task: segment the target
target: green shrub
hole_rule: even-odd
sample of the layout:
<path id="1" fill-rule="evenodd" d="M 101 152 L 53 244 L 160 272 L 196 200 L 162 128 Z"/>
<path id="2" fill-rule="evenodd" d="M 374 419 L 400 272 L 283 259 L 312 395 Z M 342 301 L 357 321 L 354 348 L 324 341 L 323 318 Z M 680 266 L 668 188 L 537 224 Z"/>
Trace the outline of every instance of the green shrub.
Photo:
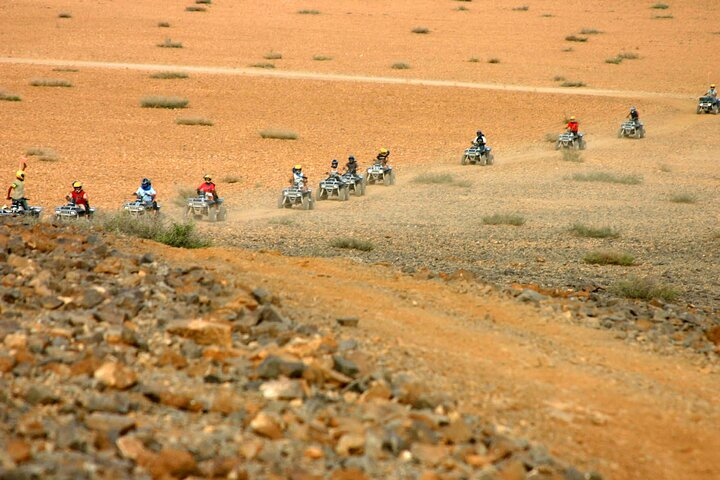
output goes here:
<path id="1" fill-rule="evenodd" d="M 511 214 L 506 213 L 502 214 L 494 214 L 490 216 L 485 216 L 481 219 L 485 225 L 503 225 L 520 226 L 525 224 L 525 218 L 518 214 Z"/>
<path id="2" fill-rule="evenodd" d="M 0 101 L 12 101 L 16 102 L 21 101 L 21 97 L 19 95 L 13 94 L 3 91 L 0 90 Z"/>
<path id="3" fill-rule="evenodd" d="M 565 81 L 559 85 L 562 87 L 574 88 L 585 87 L 586 85 L 584 82 L 580 81 Z"/>
<path id="4" fill-rule="evenodd" d="M 333 57 L 321 55 L 317 55 L 313 56 L 313 58 L 314 61 L 328 61 L 332 60 Z"/>
<path id="5" fill-rule="evenodd" d="M 480 61 L 480 59 L 475 57 L 471 57 L 468 61 L 468 62 L 473 63 L 479 63 Z"/>
<path id="6" fill-rule="evenodd" d="M 627 253 L 608 250 L 600 250 L 598 251 L 592 251 L 585 255 L 583 259 L 586 263 L 600 265 L 609 265 L 630 266 L 634 265 L 635 260 L 633 256 Z"/>
<path id="7" fill-rule="evenodd" d="M 255 68 L 270 69 L 274 69 L 275 67 L 276 66 L 272 63 L 254 63 L 256 64 L 251 64 L 250 67 Z"/>
<path id="8" fill-rule="evenodd" d="M 159 72 L 151 74 L 149 78 L 156 79 L 184 79 L 188 78 L 188 74 L 183 72 L 171 71 L 162 71 L 164 72 Z"/>
<path id="9" fill-rule="evenodd" d="M 583 28 L 579 33 L 583 35 L 595 35 L 603 33 L 602 31 L 592 28 Z"/>
<path id="10" fill-rule="evenodd" d="M 656 9 L 662 9 L 662 10 L 670 8 L 669 7 L 669 5 L 664 3 L 655 3 L 649 8 Z"/>
<path id="11" fill-rule="evenodd" d="M 513 11 L 527 11 L 529 10 L 529 6 L 525 5 L 521 6 L 520 6 L 512 8 Z"/>
<path id="12" fill-rule="evenodd" d="M 204 12 L 208 9 L 206 7 L 194 5 L 193 6 L 189 6 L 185 8 L 186 11 L 191 12 Z"/>
<path id="13" fill-rule="evenodd" d="M 31 148 L 26 151 L 26 156 L 32 156 L 36 157 L 39 161 L 50 162 L 54 162 L 59 160 L 57 153 L 53 149 L 47 148 L 34 147 L 36 148 Z"/>
<path id="14" fill-rule="evenodd" d="M 612 64 L 618 64 L 622 63 L 623 59 L 620 57 L 619 56 L 615 57 L 609 58 L 605 60 L 605 63 Z"/>
<path id="15" fill-rule="evenodd" d="M 63 67 L 55 67 L 57 68 L 53 68 L 52 71 L 57 72 L 64 72 L 75 73 L 79 71 L 77 68 Z"/>
<path id="16" fill-rule="evenodd" d="M 191 222 L 183 222 L 179 223 L 174 221 L 167 223 L 160 218 L 152 214 L 139 217 L 134 217 L 123 211 L 116 213 L 101 215 L 96 223 L 101 229 L 112 233 L 128 235 L 151 240 L 171 246 L 181 248 L 204 248 L 210 246 L 210 240 L 197 232 L 195 224 Z"/>
<path id="17" fill-rule="evenodd" d="M 691 193 L 677 193 L 670 196 L 670 201 L 674 203 L 691 204 L 697 202 L 697 196 Z"/>
<path id="18" fill-rule="evenodd" d="M 588 238 L 615 238 L 619 237 L 619 232 L 609 226 L 599 227 L 593 227 L 578 223 L 575 223 L 570 228 L 570 232 L 577 236 Z"/>
<path id="19" fill-rule="evenodd" d="M 574 42 L 587 42 L 589 38 L 585 37 L 582 37 L 574 35 L 570 35 L 565 37 L 566 42 L 567 41 Z"/>
<path id="20" fill-rule="evenodd" d="M 411 30 L 412 33 L 421 34 L 426 34 L 430 33 L 430 30 L 426 27 L 416 27 Z"/>
<path id="21" fill-rule="evenodd" d="M 393 64 L 392 63 L 391 68 L 394 69 L 401 70 L 410 69 L 410 65 L 406 63 L 401 62 L 397 62 Z"/>
<path id="22" fill-rule="evenodd" d="M 157 44 L 158 47 L 163 48 L 174 48 L 176 49 L 183 48 L 183 44 L 180 42 L 173 41 L 172 39 L 168 38 L 167 38 L 161 43 Z"/>
<path id="23" fill-rule="evenodd" d="M 297 140 L 298 134 L 292 131 L 279 129 L 266 129 L 259 132 L 261 137 L 265 139 Z"/>
<path id="24" fill-rule="evenodd" d="M 212 2 L 212 0 L 195 0 L 196 5 L 197 4 L 206 5 L 210 5 Z"/>
<path id="25" fill-rule="evenodd" d="M 355 238 L 346 237 L 344 238 L 339 238 L 335 239 L 330 242 L 331 246 L 335 248 L 350 249 L 358 250 L 363 251 L 371 251 L 374 249 L 374 245 L 372 242 Z"/>
<path id="26" fill-rule="evenodd" d="M 282 54 L 278 52 L 274 52 L 273 51 L 266 53 L 263 57 L 264 59 L 269 60 L 277 60 L 282 59 Z"/>
<path id="27" fill-rule="evenodd" d="M 454 9 L 457 11 L 466 11 L 470 10 L 466 7 L 461 5 Z"/>
<path id="28" fill-rule="evenodd" d="M 179 125 L 198 126 L 213 126 L 213 122 L 212 120 L 200 117 L 181 117 L 176 119 L 175 123 Z"/>
<path id="29" fill-rule="evenodd" d="M 622 52 L 618 54 L 618 58 L 630 60 L 636 59 L 640 58 L 638 54 L 633 52 Z"/>
<path id="30" fill-rule="evenodd" d="M 592 172 L 584 174 L 579 173 L 573 174 L 571 178 L 576 181 L 587 182 L 601 182 L 621 184 L 632 185 L 636 185 L 642 183 L 642 177 L 635 175 L 618 175 L 606 172 Z"/>
<path id="31" fill-rule="evenodd" d="M 657 15 L 652 18 L 656 19 L 672 19 L 675 17 L 671 14 L 667 14 L 669 15 Z"/>
<path id="32" fill-rule="evenodd" d="M 620 296 L 628 298 L 645 300 L 660 299 L 670 303 L 678 297 L 678 292 L 672 287 L 652 279 L 632 276 L 628 278 L 620 281 L 610 288 L 610 292 Z"/>
<path id="33" fill-rule="evenodd" d="M 186 108 L 189 102 L 187 99 L 179 97 L 150 96 L 149 96 L 147 96 L 142 98 L 140 103 L 142 108 L 154 108 L 177 109 Z"/>
<path id="34" fill-rule="evenodd" d="M 43 87 L 63 87 L 67 88 L 73 86 L 71 82 L 63 79 L 43 78 L 35 78 L 30 81 L 30 86 Z"/>
<path id="35" fill-rule="evenodd" d="M 320 14 L 320 11 L 316 10 L 311 10 L 306 9 L 302 10 L 300 10 L 296 13 L 300 14 L 311 15 L 316 15 Z"/>

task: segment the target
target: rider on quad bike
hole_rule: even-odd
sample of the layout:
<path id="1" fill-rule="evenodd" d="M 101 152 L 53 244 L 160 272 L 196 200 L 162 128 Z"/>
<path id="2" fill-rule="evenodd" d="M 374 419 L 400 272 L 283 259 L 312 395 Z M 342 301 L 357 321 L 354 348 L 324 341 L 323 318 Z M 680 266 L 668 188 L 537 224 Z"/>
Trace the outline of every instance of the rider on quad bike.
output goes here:
<path id="1" fill-rule="evenodd" d="M 89 200 L 87 193 L 83 189 L 83 184 L 79 181 L 73 181 L 72 186 L 73 190 L 65 197 L 68 202 L 77 207 L 83 210 L 86 214 L 90 212 Z"/>
<path id="2" fill-rule="evenodd" d="M 152 208 L 153 210 L 158 211 L 159 209 L 156 199 L 157 193 L 152 186 L 151 181 L 147 178 L 143 178 L 140 186 L 135 193 L 136 197 L 145 205 Z"/>
<path id="3" fill-rule="evenodd" d="M 386 148 L 381 148 L 379 152 L 376 157 L 376 161 L 382 164 L 383 167 L 386 171 L 390 169 L 390 168 L 388 164 L 388 158 L 390 154 L 390 151 Z"/>
<path id="4" fill-rule="evenodd" d="M 292 168 L 292 176 L 289 181 L 290 185 L 298 185 L 302 186 L 302 189 L 305 190 L 307 189 L 306 184 L 307 186 L 307 176 L 304 175 L 302 171 L 302 167 L 299 163 Z"/>
<path id="5" fill-rule="evenodd" d="M 639 114 L 635 106 L 631 107 L 630 111 L 626 118 L 630 119 L 634 124 L 638 125 L 639 123 Z"/>
<path id="6" fill-rule="evenodd" d="M 478 147 L 484 149 L 486 145 L 486 139 L 481 130 L 476 131 L 476 135 L 475 139 L 471 142 L 474 147 Z"/>
<path id="7" fill-rule="evenodd" d="M 714 83 L 712 84 L 711 84 L 709 89 L 706 93 L 705 95 L 712 98 L 715 104 L 718 104 L 716 85 Z"/>
<path id="8" fill-rule="evenodd" d="M 571 116 L 566 126 L 567 131 L 573 134 L 576 139 L 580 138 L 579 131 L 579 121 L 578 123 L 575 116 Z"/>
<path id="9" fill-rule="evenodd" d="M 357 175 L 357 171 L 358 165 L 354 156 L 348 156 L 348 161 L 345 167 L 345 169 L 346 173 L 350 173 L 354 175 Z"/>
<path id="10" fill-rule="evenodd" d="M 329 172 L 327 172 L 328 175 L 332 177 L 339 177 L 340 175 L 339 168 L 339 164 L 338 160 L 334 159 L 331 162 L 331 168 Z"/>
<path id="11" fill-rule="evenodd" d="M 16 177 L 14 182 L 10 186 L 7 192 L 6 199 L 11 201 L 13 206 L 18 206 L 27 211 L 29 207 L 25 193 L 25 170 L 27 166 L 24 158 L 18 171 L 16 171 Z"/>
<path id="12" fill-rule="evenodd" d="M 208 173 L 203 177 L 204 181 L 196 190 L 197 195 L 202 196 L 207 194 L 211 194 L 213 199 L 209 201 L 209 205 L 214 205 L 215 208 L 218 209 L 223 200 L 219 196 L 217 192 L 216 185 L 212 182 L 212 178 Z"/>

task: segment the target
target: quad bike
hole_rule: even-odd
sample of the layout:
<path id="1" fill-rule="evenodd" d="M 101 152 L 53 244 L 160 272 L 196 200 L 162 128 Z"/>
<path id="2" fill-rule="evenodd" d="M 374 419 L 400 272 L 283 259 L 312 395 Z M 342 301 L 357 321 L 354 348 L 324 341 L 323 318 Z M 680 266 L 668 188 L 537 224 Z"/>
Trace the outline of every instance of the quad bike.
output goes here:
<path id="1" fill-rule="evenodd" d="M 476 164 L 484 166 L 487 165 L 492 165 L 494 161 L 494 157 L 492 153 L 492 147 L 474 145 L 465 150 L 461 160 L 461 165 Z"/>
<path id="2" fill-rule="evenodd" d="M 225 221 L 227 217 L 227 212 L 225 207 L 220 204 L 216 206 L 214 202 L 214 194 L 207 192 L 202 195 L 195 197 L 188 198 L 187 201 L 186 217 L 192 216 L 194 219 L 199 220 L 206 219 L 211 222 L 221 221 Z M 216 200 L 221 203 L 222 199 Z"/>
<path id="3" fill-rule="evenodd" d="M 304 210 L 312 210 L 315 206 L 311 189 L 307 188 L 306 189 L 303 181 L 295 181 L 291 187 L 284 188 L 278 200 L 278 208 L 291 208 L 294 206 L 299 206 Z"/>
<path id="4" fill-rule="evenodd" d="M 698 99 L 698 103 L 696 111 L 697 114 L 706 113 L 718 114 L 720 107 L 718 104 L 718 100 L 710 96 L 703 96 Z"/>
<path id="5" fill-rule="evenodd" d="M 623 122 L 618 132 L 618 138 L 645 138 L 645 133 L 644 124 L 639 121 L 628 120 Z"/>
<path id="6" fill-rule="evenodd" d="M 555 147 L 556 150 L 565 149 L 575 149 L 584 150 L 586 147 L 586 142 L 582 133 L 578 133 L 577 136 L 572 132 L 566 131 L 558 136 Z"/>
<path id="7" fill-rule="evenodd" d="M 87 211 L 83 208 L 76 205 L 75 203 L 69 202 L 68 204 L 61 206 L 55 207 L 55 219 L 59 221 L 71 221 L 80 218 L 84 218 L 91 219 L 96 209 L 92 207 Z"/>
<path id="8" fill-rule="evenodd" d="M 158 214 L 161 208 L 159 204 L 148 203 L 143 201 L 141 197 L 137 196 L 135 201 L 129 202 L 124 203 L 123 208 L 126 212 L 132 216 L 137 217 L 143 216 L 150 213 Z"/>
<path id="9" fill-rule="evenodd" d="M 349 200 L 349 185 L 344 182 L 340 175 L 332 174 L 327 178 L 319 183 L 319 187 L 316 193 L 316 199 L 319 201 L 327 199 L 336 198 L 341 201 L 345 201 Z"/>
<path id="10" fill-rule="evenodd" d="M 349 191 L 358 196 L 363 196 L 365 193 L 366 186 L 364 178 L 356 173 L 348 172 L 341 176 L 342 181 L 348 185 Z"/>
<path id="11" fill-rule="evenodd" d="M 0 217 L 6 217 L 10 216 L 14 217 L 21 216 L 35 218 L 39 218 L 42 212 L 42 207 L 33 207 L 31 206 L 27 209 L 23 208 L 21 201 L 13 199 L 10 207 L 6 206 L 6 205 L 0 208 Z"/>
<path id="12" fill-rule="evenodd" d="M 376 161 L 372 166 L 368 168 L 365 179 L 367 184 L 375 184 L 381 182 L 385 185 L 393 185 L 395 182 L 395 174 L 391 166 L 383 166 L 382 162 Z"/>

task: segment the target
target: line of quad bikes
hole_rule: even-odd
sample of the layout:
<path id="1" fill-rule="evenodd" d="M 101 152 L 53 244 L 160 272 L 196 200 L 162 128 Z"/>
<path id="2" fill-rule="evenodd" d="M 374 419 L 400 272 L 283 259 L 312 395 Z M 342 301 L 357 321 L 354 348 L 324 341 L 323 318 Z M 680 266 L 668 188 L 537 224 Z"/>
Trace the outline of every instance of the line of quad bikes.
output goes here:
<path id="1" fill-rule="evenodd" d="M 320 182 L 314 199 L 311 191 L 302 180 L 295 181 L 290 187 L 284 188 L 278 200 L 278 208 L 291 208 L 297 206 L 304 210 L 314 210 L 315 201 L 334 199 L 341 201 L 348 201 L 351 194 L 358 196 L 365 195 L 367 185 L 379 184 L 392 186 L 395 182 L 396 175 L 391 166 L 384 164 L 378 160 L 366 170 L 365 175 L 349 172 L 342 174 L 331 174 L 324 180 Z M 227 220 L 227 209 L 222 205 L 216 206 L 211 192 L 187 199 L 185 216 L 189 218 L 213 222 Z M 461 158 L 461 165 L 475 165 L 488 166 L 494 163 L 492 148 L 486 145 L 474 145 L 465 150 Z M 87 210 L 70 203 L 55 208 L 55 221 L 69 221 L 81 218 L 92 218 L 96 208 Z M 559 135 L 555 144 L 555 150 L 567 149 L 584 150 L 587 144 L 583 134 L 566 131 Z M 139 198 L 134 201 L 124 203 L 122 208 L 131 216 L 138 217 L 148 214 L 157 214 L 161 206 L 146 204 Z M 15 216 L 40 217 L 44 208 L 35 206 L 25 209 L 14 201 L 12 205 L 0 208 L 0 217 Z M 622 123 L 617 134 L 618 138 L 645 138 L 645 128 L 641 121 L 627 120 Z M 720 101 L 710 96 L 703 96 L 698 99 L 696 114 L 720 114 Z"/>

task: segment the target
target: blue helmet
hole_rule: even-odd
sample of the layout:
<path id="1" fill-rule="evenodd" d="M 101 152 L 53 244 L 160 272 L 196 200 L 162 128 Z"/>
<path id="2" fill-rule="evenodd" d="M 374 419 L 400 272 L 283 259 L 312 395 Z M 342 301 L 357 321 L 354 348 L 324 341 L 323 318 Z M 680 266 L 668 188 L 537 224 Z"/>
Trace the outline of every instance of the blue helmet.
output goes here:
<path id="1" fill-rule="evenodd" d="M 356 161 L 355 157 L 353 156 L 349 156 L 348 158 L 348 162 L 351 163 L 355 163 Z"/>
<path id="2" fill-rule="evenodd" d="M 143 178 L 141 183 L 141 187 L 145 190 L 149 190 L 151 187 L 151 181 L 147 178 Z"/>

